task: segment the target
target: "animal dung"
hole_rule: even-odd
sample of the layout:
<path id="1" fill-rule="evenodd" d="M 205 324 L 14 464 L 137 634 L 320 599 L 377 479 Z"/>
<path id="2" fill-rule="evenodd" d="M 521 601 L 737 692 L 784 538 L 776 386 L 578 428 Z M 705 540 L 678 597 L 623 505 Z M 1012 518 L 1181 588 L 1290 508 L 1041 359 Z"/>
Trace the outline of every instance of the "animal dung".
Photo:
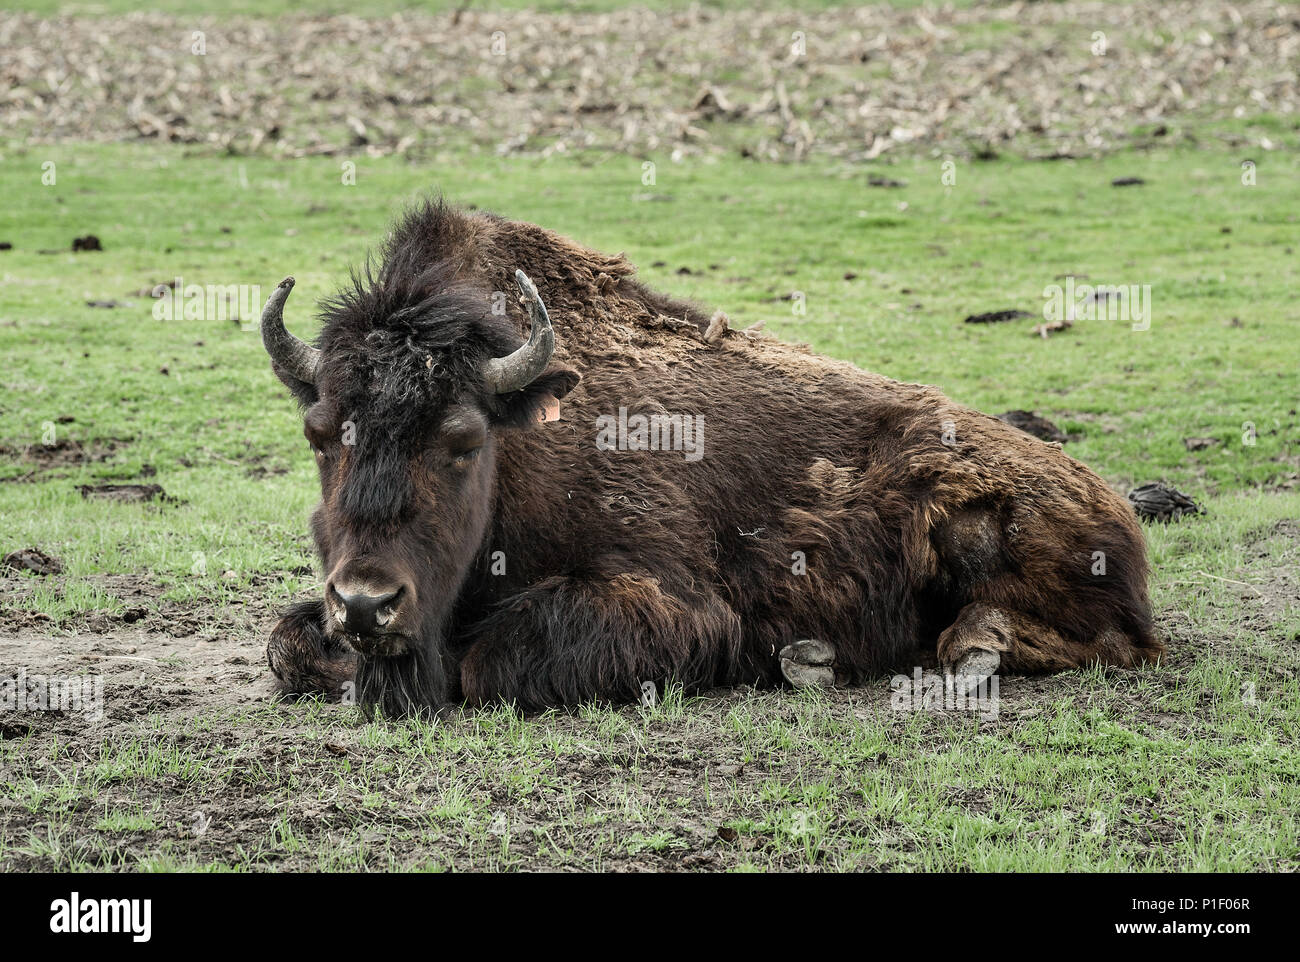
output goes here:
<path id="1" fill-rule="evenodd" d="M 1051 422 L 1029 411 L 1016 409 L 997 415 L 998 419 L 1022 431 L 1047 442 L 1055 442 L 1062 443 L 1068 440 L 1067 435 Z"/>
<path id="2" fill-rule="evenodd" d="M 142 503 L 156 500 L 165 501 L 171 500 L 165 493 L 161 485 L 155 484 L 105 484 L 101 485 L 78 485 L 77 489 L 85 499 L 96 498 L 112 500 L 128 503 Z"/>
<path id="3" fill-rule="evenodd" d="M 13 551 L 5 556 L 0 566 L 19 571 L 28 571 L 39 575 L 62 574 L 63 567 L 60 561 L 35 547 Z"/>
<path id="4" fill-rule="evenodd" d="M 1003 310 L 969 315 L 964 319 L 964 323 L 973 324 L 999 323 L 1019 319 L 1026 319 L 1036 316 L 1027 312 L 1014 309 Z"/>
<path id="5" fill-rule="evenodd" d="M 1140 519 L 1167 523 L 1181 519 L 1185 515 L 1205 514 L 1204 509 L 1195 503 L 1190 496 L 1174 488 L 1156 482 L 1152 482 L 1136 487 L 1126 495 Z"/>

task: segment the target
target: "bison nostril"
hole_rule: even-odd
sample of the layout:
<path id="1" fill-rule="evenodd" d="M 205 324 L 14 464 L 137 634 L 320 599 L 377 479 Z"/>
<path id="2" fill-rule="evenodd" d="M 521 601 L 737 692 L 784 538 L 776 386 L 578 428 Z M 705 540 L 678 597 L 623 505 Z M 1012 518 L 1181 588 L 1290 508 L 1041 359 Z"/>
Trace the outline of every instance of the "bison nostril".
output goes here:
<path id="1" fill-rule="evenodd" d="M 379 626 L 386 626 L 395 616 L 397 607 L 405 591 L 404 587 L 400 587 L 380 601 L 376 611 L 376 620 Z"/>
<path id="2" fill-rule="evenodd" d="M 375 595 L 362 592 L 345 592 L 331 585 L 331 591 L 336 604 L 335 616 L 350 634 L 366 634 L 374 632 L 376 628 L 386 626 L 394 616 L 394 609 L 404 591 L 403 587 L 383 595 Z"/>

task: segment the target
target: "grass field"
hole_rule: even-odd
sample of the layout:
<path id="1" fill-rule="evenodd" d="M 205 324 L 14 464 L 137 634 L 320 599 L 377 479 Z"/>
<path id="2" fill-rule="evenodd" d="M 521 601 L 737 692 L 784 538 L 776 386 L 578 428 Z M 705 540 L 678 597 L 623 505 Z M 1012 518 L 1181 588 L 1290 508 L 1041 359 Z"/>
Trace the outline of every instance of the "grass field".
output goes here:
<path id="1" fill-rule="evenodd" d="M 5 716 L 0 751 L 0 867 L 29 868 L 276 868 L 1137 869 L 1297 869 L 1297 732 L 1300 728 L 1298 419 L 1295 158 L 1268 157 L 1245 187 L 1238 157 L 1224 152 L 1120 154 L 1099 162 L 963 162 L 945 188 L 938 158 L 875 166 L 660 163 L 653 188 L 632 158 L 360 160 L 354 187 L 341 184 L 340 159 L 289 161 L 192 155 L 171 146 L 7 149 L 0 167 L 0 242 L 0 347 L 6 360 L 0 412 L 2 550 L 38 545 L 66 565 L 61 577 L 5 576 L 0 661 L 37 671 L 104 672 L 107 710 L 98 723 L 73 715 Z M 310 334 L 309 303 L 337 286 L 403 203 L 436 186 L 452 198 L 548 225 L 600 248 L 627 251 L 646 281 L 893 377 L 937 383 L 955 399 L 987 411 L 1032 408 L 1070 433 L 1067 449 L 1121 489 L 1146 480 L 1168 480 L 1204 503 L 1208 514 L 1149 532 L 1157 603 L 1171 658 L 1159 668 L 1002 679 L 1000 715 L 891 710 L 887 682 L 851 691 L 672 693 L 654 709 L 595 707 L 522 719 L 502 709 L 431 724 L 364 721 L 352 707 L 273 703 L 261 652 L 278 604 L 318 591 L 305 524 L 316 486 L 292 404 L 270 373 L 256 333 L 236 320 L 157 321 L 140 291 L 179 275 L 188 284 L 262 284 L 297 275 L 291 324 Z M 1151 285 L 1151 329 L 1135 332 L 1128 321 L 1086 320 L 1045 340 L 1028 333 L 1063 274 L 1112 285 Z M 145 480 L 163 485 L 173 504 L 126 505 L 81 498 L 75 484 Z M 1009 307 L 1038 316 L 1002 324 L 963 324 L 965 315 Z M 87 232 L 100 237 L 104 252 L 63 252 Z M 44 161 L 56 162 L 57 185 L 40 185 Z M 906 186 L 868 187 L 869 172 Z M 1111 187 L 1121 176 L 1144 177 L 1144 186 Z M 1188 437 L 1214 441 L 1189 453 Z"/>
<path id="2" fill-rule="evenodd" d="M 314 469 L 292 404 L 269 372 L 255 324 L 225 320 L 155 321 L 146 290 L 180 276 L 185 284 L 273 286 L 286 273 L 298 277 L 291 322 L 305 335 L 315 331 L 310 303 L 335 289 L 404 203 L 431 189 L 575 236 L 600 249 L 625 250 L 649 283 L 727 310 L 737 325 L 765 321 L 772 332 L 901 379 L 937 384 L 955 399 L 983 410 L 1034 409 L 1070 434 L 1069 450 L 1121 488 L 1163 479 L 1200 497 L 1238 491 L 1294 490 L 1298 461 L 1295 271 L 1296 206 L 1282 199 L 1300 169 L 1294 158 L 1270 158 L 1247 188 L 1230 154 L 1122 155 L 1097 163 L 975 162 L 958 168 L 955 188 L 940 184 L 940 161 L 915 159 L 883 169 L 901 188 L 868 187 L 866 173 L 849 167 L 663 163 L 653 189 L 641 185 L 641 165 L 630 159 L 522 162 L 490 159 L 412 166 L 394 158 L 360 162 L 355 186 L 341 184 L 340 161 L 217 160 L 159 148 L 96 147 L 7 154 L 0 175 L 10 205 L 0 219 L 4 278 L 0 346 L 17 361 L 7 373 L 0 443 L 17 456 L 0 463 L 0 478 L 25 478 L 46 457 L 45 432 L 93 453 L 79 480 L 131 480 L 147 466 L 184 507 L 147 516 L 82 501 L 71 484 L 4 484 L 0 496 L 15 541 L 62 540 L 93 522 L 98 539 L 73 538 L 63 554 L 75 574 L 149 572 L 174 591 L 202 598 L 213 590 L 190 577 L 193 552 L 204 551 L 216 574 L 276 571 L 309 563 L 302 521 L 314 498 Z M 1029 334 L 1046 304 L 1043 291 L 1069 274 L 1091 284 L 1150 285 L 1150 330 L 1134 331 L 1128 321 L 1087 320 L 1045 340 Z M 1019 308 L 1037 317 L 1004 324 L 962 324 L 970 313 Z M 88 232 L 101 237 L 105 252 L 45 254 Z M 41 164 L 54 160 L 59 183 L 40 187 Z M 1145 177 L 1144 186 L 1111 188 L 1112 178 Z M 1214 440 L 1193 454 L 1183 444 L 1189 436 Z"/>

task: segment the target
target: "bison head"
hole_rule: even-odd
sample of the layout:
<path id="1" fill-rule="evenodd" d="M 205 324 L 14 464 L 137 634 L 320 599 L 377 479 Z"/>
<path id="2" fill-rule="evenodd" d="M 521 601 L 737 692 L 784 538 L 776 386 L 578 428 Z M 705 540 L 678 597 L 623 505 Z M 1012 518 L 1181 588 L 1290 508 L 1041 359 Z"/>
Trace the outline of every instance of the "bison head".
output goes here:
<path id="1" fill-rule="evenodd" d="M 424 711 L 447 703 L 454 664 L 446 642 L 457 598 L 485 549 L 495 508 L 496 461 L 501 433 L 534 425 L 580 380 L 576 371 L 551 363 L 556 338 L 538 290 L 522 271 L 514 272 L 532 321 L 526 343 L 505 312 L 492 313 L 493 292 L 455 282 L 455 269 L 444 262 L 419 272 L 386 270 L 376 279 L 360 280 L 325 304 L 324 327 L 315 348 L 286 331 L 281 312 L 295 281 L 287 277 L 269 297 L 261 321 L 262 337 L 275 371 L 303 405 L 305 434 L 319 467 L 322 496 L 311 523 L 323 567 L 325 630 L 358 652 L 357 698 L 364 705 L 377 705 L 390 715 Z"/>

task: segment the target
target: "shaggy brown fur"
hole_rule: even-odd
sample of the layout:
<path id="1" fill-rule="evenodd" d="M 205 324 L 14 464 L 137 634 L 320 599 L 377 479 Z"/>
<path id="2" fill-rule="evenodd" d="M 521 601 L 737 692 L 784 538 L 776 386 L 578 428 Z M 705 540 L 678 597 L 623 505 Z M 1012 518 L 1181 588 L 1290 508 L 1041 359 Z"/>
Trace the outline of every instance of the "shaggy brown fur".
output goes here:
<path id="1" fill-rule="evenodd" d="M 973 647 L 999 652 L 1006 670 L 1054 670 L 1095 660 L 1129 666 L 1160 655 L 1149 614 L 1143 537 L 1129 507 L 1091 471 L 1059 450 L 924 386 L 894 381 L 754 332 L 730 330 L 724 318 L 646 289 L 623 257 L 599 254 L 542 228 L 430 203 L 407 215 L 374 267 L 324 308 L 323 371 L 315 386 L 290 383 L 306 410 L 307 435 L 320 452 L 323 495 L 313 526 L 328 578 L 403 587 L 396 627 L 385 637 L 358 639 L 357 696 L 394 713 L 505 699 L 526 708 L 636 698 L 644 680 L 676 679 L 690 688 L 779 681 L 778 652 L 798 639 L 817 638 L 834 645 L 837 674 L 853 682 L 916 664 L 920 647 L 950 666 Z M 336 690 L 349 665 L 326 600 L 290 611 L 275 632 L 268 655 L 285 691 Z M 505 316 L 492 315 L 518 268 L 533 278 L 551 314 L 558 344 L 552 367 L 528 389 L 504 396 L 486 394 L 479 372 L 485 359 L 513 351 L 530 329 L 526 311 L 512 293 Z M 704 457 L 692 462 L 679 451 L 602 451 L 596 446 L 597 418 L 620 410 L 704 416 Z M 561 399 L 559 421 L 537 423 L 548 396 Z M 355 444 L 339 445 L 347 421 L 355 427 Z"/>

